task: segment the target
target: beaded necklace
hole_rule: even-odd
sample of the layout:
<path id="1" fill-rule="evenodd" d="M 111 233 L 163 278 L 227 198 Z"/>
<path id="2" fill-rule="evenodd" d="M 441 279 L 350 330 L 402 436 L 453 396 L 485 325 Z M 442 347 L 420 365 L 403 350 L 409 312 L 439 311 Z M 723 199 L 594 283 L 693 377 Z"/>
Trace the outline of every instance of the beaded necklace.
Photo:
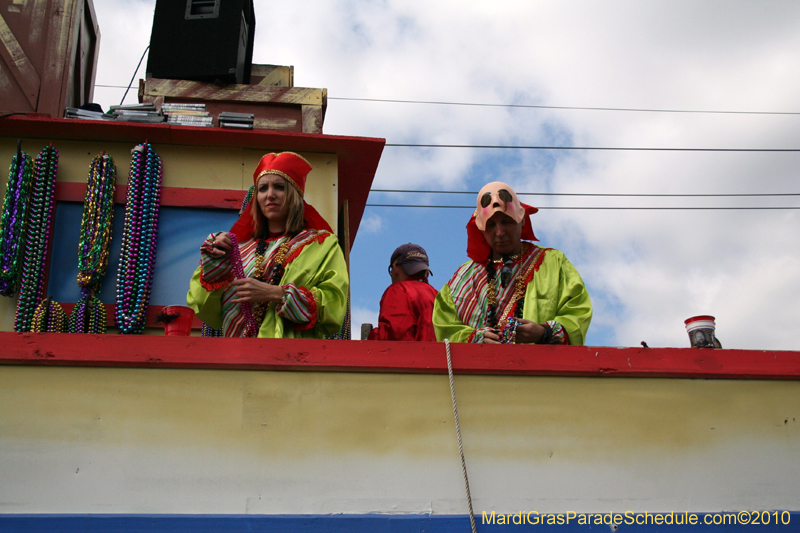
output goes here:
<path id="1" fill-rule="evenodd" d="M 245 337 L 252 337 L 256 336 L 264 319 L 269 303 L 259 302 L 254 304 L 246 302 L 240 304 L 245 323 Z M 274 255 L 274 260 L 269 281 L 269 285 L 279 285 L 285 270 L 284 264 L 286 260 L 291 241 L 288 237 L 284 243 L 280 244 Z M 264 266 L 267 243 L 267 239 L 261 238 L 256 242 L 255 259 L 253 264 L 252 275 L 253 279 L 264 280 L 262 270 Z M 231 233 L 232 248 L 229 256 L 232 269 L 236 279 L 243 279 L 247 276 L 244 271 L 237 237 Z M 214 330 L 209 329 L 210 336 Z"/>
<path id="2" fill-rule="evenodd" d="M 33 314 L 30 331 L 35 332 L 68 332 L 67 318 L 66 314 L 60 304 L 52 300 L 52 298 L 48 297 L 40 302 Z"/>
<path id="3" fill-rule="evenodd" d="M 201 332 L 202 337 L 223 337 L 224 335 L 222 329 L 215 329 L 209 326 L 203 322 Z"/>
<path id="4" fill-rule="evenodd" d="M 348 296 L 346 311 L 344 320 L 341 327 L 338 332 L 331 336 L 327 336 L 324 338 L 335 340 L 351 340 L 351 326 L 350 297 Z"/>
<path id="5" fill-rule="evenodd" d="M 279 285 L 285 271 L 285 263 L 287 254 L 290 247 L 291 239 L 287 237 L 287 240 L 281 244 L 276 252 L 270 279 L 268 283 L 272 285 Z M 260 273 L 265 261 L 265 255 L 267 244 L 265 239 L 259 239 L 255 253 L 256 258 L 254 264 L 253 272 L 258 276 Z"/>
<path id="6" fill-rule="evenodd" d="M 77 281 L 80 287 L 98 288 L 104 276 L 107 265 L 112 231 L 113 215 L 113 199 L 115 188 L 116 167 L 112 157 L 102 152 L 92 160 L 88 176 L 83 215 L 81 223 L 81 232 L 78 255 L 78 271 Z"/>
<path id="7" fill-rule="evenodd" d="M 41 151 L 37 159 L 30 194 L 30 204 L 24 254 L 22 264 L 22 274 L 14 328 L 16 332 L 31 332 L 31 323 L 35 309 L 43 298 L 45 270 L 45 258 L 50 240 L 51 224 L 54 208 L 54 194 L 58 163 L 58 152 L 51 144 Z"/>
<path id="8" fill-rule="evenodd" d="M 151 291 L 156 257 L 159 207 L 163 168 L 160 158 L 149 143 L 145 142 L 133 149 L 129 175 L 124 224 L 117 282 L 115 318 L 121 334 L 129 334 L 142 333 L 145 325 L 146 313 Z"/>
<path id="9" fill-rule="evenodd" d="M 275 253 L 273 265 L 268 283 L 275 286 L 279 285 L 283 277 L 285 270 L 285 265 L 292 238 L 287 235 L 286 240 L 280 245 Z M 260 279 L 261 273 L 265 260 L 265 255 L 267 244 L 265 239 L 259 239 L 255 254 L 256 257 L 253 271 L 256 277 Z M 258 324 L 262 323 L 270 302 L 260 302 L 255 305 L 253 310 L 255 318 Z"/>
<path id="10" fill-rule="evenodd" d="M 255 187 L 255 185 L 250 186 L 250 187 L 246 193 L 240 208 L 239 213 L 240 217 L 243 214 L 246 207 L 249 202 L 253 196 Z"/>
<path id="11" fill-rule="evenodd" d="M 488 281 L 487 296 L 487 316 L 486 325 L 491 328 L 499 330 L 502 337 L 502 342 L 507 344 L 515 342 L 516 329 L 523 314 L 524 306 L 524 297 L 527 286 L 526 280 L 529 272 L 518 272 L 515 281 L 514 291 L 510 301 L 499 317 L 497 315 L 498 300 L 497 295 L 498 288 L 495 283 L 496 273 L 494 265 L 502 262 L 500 286 L 506 287 L 510 280 L 514 263 L 525 255 L 526 250 L 524 247 L 521 252 L 512 256 L 505 256 L 500 260 L 487 260 L 486 268 Z M 533 264 L 529 267 L 533 269 Z"/>
<path id="12" fill-rule="evenodd" d="M 229 255 L 232 269 L 236 279 L 242 279 L 246 278 L 243 268 L 238 239 L 235 234 L 231 233 L 229 235 L 232 242 L 232 247 Z M 256 322 L 253 312 L 253 305 L 249 302 L 244 302 L 240 304 L 242 313 L 244 317 L 246 326 L 245 333 L 245 337 L 252 337 L 257 334 L 260 324 Z"/>
<path id="13" fill-rule="evenodd" d="M 90 333 L 101 334 L 106 332 L 107 326 L 107 312 L 105 306 L 96 295 L 92 289 L 85 287 L 81 289 L 81 298 L 76 304 L 69 318 L 69 332 L 76 333 Z"/>
<path id="14" fill-rule="evenodd" d="M 4 196 L 2 217 L 0 223 L 0 295 L 11 297 L 16 293 L 19 281 L 20 257 L 22 249 L 21 245 L 27 216 L 29 191 L 33 166 L 31 157 L 26 153 L 21 151 L 21 142 L 19 140 L 16 153 L 12 160 L 9 170 L 8 182 Z"/>
<path id="15" fill-rule="evenodd" d="M 116 169 L 113 158 L 103 152 L 91 161 L 87 183 L 81 227 L 78 255 L 78 269 L 77 282 L 81 289 L 81 297 L 70 316 L 69 323 L 69 331 L 75 333 L 105 333 L 107 325 L 106 309 L 97 296 L 107 266 L 113 224 L 113 197 L 115 189 Z"/>

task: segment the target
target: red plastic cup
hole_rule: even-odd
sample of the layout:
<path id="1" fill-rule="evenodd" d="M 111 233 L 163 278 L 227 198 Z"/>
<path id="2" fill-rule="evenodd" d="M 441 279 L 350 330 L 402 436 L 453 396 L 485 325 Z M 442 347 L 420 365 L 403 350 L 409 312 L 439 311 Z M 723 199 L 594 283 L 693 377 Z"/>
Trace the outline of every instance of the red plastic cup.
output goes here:
<path id="1" fill-rule="evenodd" d="M 166 315 L 174 316 L 175 318 L 165 324 L 165 335 L 172 336 L 186 336 L 190 335 L 193 318 L 195 313 L 192 309 L 186 306 L 175 305 L 162 308 L 162 312 Z"/>

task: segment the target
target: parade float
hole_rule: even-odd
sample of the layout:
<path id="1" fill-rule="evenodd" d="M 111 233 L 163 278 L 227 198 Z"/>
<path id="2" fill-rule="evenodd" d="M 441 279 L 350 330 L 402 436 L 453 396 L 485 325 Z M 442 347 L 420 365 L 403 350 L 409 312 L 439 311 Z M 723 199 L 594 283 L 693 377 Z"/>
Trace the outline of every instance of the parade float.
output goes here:
<path id="1" fill-rule="evenodd" d="M 202 102 L 214 112 L 253 113 L 254 129 L 62 118 L 66 109 L 91 101 L 97 29 L 90 2 L 39 2 L 18 3 L 17 24 L 51 20 L 45 53 L 25 53 L 24 33 L 4 11 L 2 75 L 7 79 L 0 106 L 0 159 L 11 168 L 4 186 L 3 296 L 0 306 L 0 531 L 469 531 L 471 505 L 477 531 L 517 530 L 521 527 L 640 529 L 653 527 L 800 528 L 800 352 L 685 348 L 455 345 L 332 339 L 308 340 L 203 337 L 196 318 L 190 336 L 168 336 L 158 318 L 164 307 L 182 303 L 202 238 L 235 220 L 250 183 L 250 174 L 263 153 L 293 150 L 312 162 L 307 194 L 335 231 L 349 258 L 385 140 L 322 134 L 326 90 L 293 88 L 284 70 L 265 69 L 267 82 L 212 88 L 203 82 L 148 78 L 139 85 L 140 101 L 161 108 L 168 103 Z M 448 380 L 448 354 L 454 379 Z"/>

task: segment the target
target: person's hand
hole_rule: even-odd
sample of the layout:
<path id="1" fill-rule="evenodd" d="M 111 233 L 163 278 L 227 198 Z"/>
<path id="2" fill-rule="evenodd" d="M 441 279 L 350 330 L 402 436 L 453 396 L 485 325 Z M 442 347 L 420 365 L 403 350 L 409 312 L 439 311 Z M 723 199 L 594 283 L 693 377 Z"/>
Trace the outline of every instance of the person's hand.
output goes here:
<path id="1" fill-rule="evenodd" d="M 541 339 L 545 332 L 545 328 L 539 324 L 525 319 L 520 319 L 516 331 L 516 343 L 536 343 Z"/>
<path id="2" fill-rule="evenodd" d="M 501 344 L 502 340 L 501 336 L 497 330 L 485 330 L 483 338 L 482 343 L 493 344 Z"/>
<path id="3" fill-rule="evenodd" d="M 279 302 L 283 297 L 285 291 L 279 286 L 273 285 L 252 278 L 235 279 L 230 283 L 236 288 L 236 298 L 230 301 L 234 303 L 242 303 Z"/>
<path id="4" fill-rule="evenodd" d="M 207 251 L 213 256 L 219 258 L 226 256 L 232 248 L 233 244 L 228 233 L 226 232 L 221 232 L 215 237 L 211 249 Z"/>

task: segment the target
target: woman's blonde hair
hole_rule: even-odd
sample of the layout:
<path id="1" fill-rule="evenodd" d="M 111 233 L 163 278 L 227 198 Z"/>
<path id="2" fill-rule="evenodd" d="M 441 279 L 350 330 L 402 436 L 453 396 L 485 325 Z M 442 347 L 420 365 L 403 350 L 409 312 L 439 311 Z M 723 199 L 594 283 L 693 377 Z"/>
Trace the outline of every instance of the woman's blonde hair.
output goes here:
<path id="1" fill-rule="evenodd" d="M 304 205 L 302 196 L 295 186 L 281 176 L 285 186 L 284 202 L 287 207 L 287 217 L 285 231 L 288 234 L 297 234 L 304 228 Z M 267 220 L 263 214 L 257 200 L 257 188 L 253 194 L 251 202 L 251 212 L 254 222 L 254 238 L 269 238 L 269 228 Z"/>

